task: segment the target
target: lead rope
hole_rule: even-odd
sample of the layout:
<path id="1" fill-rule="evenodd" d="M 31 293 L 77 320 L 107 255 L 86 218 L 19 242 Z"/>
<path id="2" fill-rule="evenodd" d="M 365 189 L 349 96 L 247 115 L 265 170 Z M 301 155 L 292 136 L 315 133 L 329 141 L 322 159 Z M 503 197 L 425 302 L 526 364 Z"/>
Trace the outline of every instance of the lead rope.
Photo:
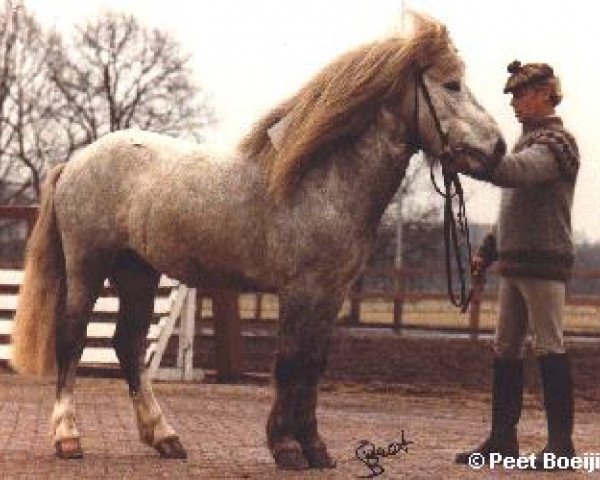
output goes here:
<path id="1" fill-rule="evenodd" d="M 437 193 L 444 198 L 444 238 L 445 258 L 448 296 L 452 304 L 460 309 L 461 313 L 465 313 L 471 301 L 473 289 L 467 286 L 467 274 L 463 257 L 463 251 L 466 250 L 466 259 L 470 267 L 472 259 L 472 251 L 469 234 L 468 222 L 466 214 L 466 205 L 464 199 L 464 192 L 458 174 L 449 170 L 442 166 L 442 173 L 444 181 L 443 191 L 438 185 L 435 179 L 432 166 L 430 170 L 430 177 Z M 460 288 L 458 297 L 454 291 L 453 259 L 456 266 Z M 454 214 L 453 201 L 456 197 L 458 204 L 458 210 L 456 215 Z"/>
<path id="2" fill-rule="evenodd" d="M 458 174 L 454 172 L 450 173 L 446 171 L 443 172 L 446 191 L 448 192 L 453 189 L 458 200 L 458 211 L 455 218 L 453 208 L 452 195 L 447 194 L 445 198 L 445 207 L 444 222 L 446 254 L 446 266 L 448 286 L 448 292 L 451 302 L 456 306 L 460 308 L 461 313 L 465 313 L 469 306 L 472 295 L 472 288 L 469 289 L 467 285 L 467 274 L 463 260 L 463 249 L 466 248 L 467 262 L 469 266 L 469 273 L 472 258 L 472 254 L 464 199 L 464 195 Z M 454 294 L 451 252 L 454 249 L 454 259 L 460 283 L 460 297 L 458 300 Z"/>
<path id="3" fill-rule="evenodd" d="M 439 160 L 442 167 L 442 173 L 444 181 L 444 190 L 440 189 L 435 179 L 433 171 L 433 162 L 430 167 L 430 175 L 435 191 L 444 198 L 444 243 L 446 262 L 446 271 L 448 295 L 451 303 L 460 309 L 461 313 L 465 313 L 469 306 L 473 293 L 473 289 L 468 287 L 462 249 L 466 246 L 467 258 L 470 274 L 470 267 L 472 260 L 472 254 L 464 196 L 464 192 L 458 174 L 449 170 L 446 166 L 452 159 L 448 151 L 448 139 L 446 134 L 443 130 L 421 72 L 416 78 L 415 99 L 415 124 L 418 131 L 418 87 L 420 87 L 434 122 L 435 127 L 441 140 L 443 150 Z M 460 287 L 460 291 L 458 296 L 454 293 L 453 259 L 456 266 Z M 456 216 L 454 215 L 453 202 L 454 197 L 458 199 L 458 211 Z"/>

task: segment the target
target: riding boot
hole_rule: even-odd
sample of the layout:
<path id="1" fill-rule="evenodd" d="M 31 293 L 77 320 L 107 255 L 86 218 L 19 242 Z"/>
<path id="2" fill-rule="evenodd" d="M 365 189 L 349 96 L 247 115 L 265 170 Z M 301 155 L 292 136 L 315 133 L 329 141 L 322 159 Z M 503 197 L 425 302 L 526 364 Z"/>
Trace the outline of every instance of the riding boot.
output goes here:
<path id="1" fill-rule="evenodd" d="M 489 436 L 480 446 L 473 450 L 457 454 L 454 461 L 459 464 L 468 464 L 470 456 L 477 453 L 481 460 L 488 462 L 491 453 L 498 453 L 504 457 L 511 457 L 515 458 L 519 456 L 519 448 L 517 438 L 517 425 L 521 414 L 523 398 L 523 359 L 507 359 L 495 358 L 494 363 L 492 398 L 492 424 Z"/>
<path id="2" fill-rule="evenodd" d="M 574 408 L 573 385 L 570 360 L 567 354 L 550 354 L 539 357 L 539 362 L 543 387 L 544 405 L 546 412 L 548 435 L 547 444 L 542 451 L 536 454 L 535 469 L 544 469 L 544 455 L 553 455 L 555 460 L 559 457 L 572 458 L 575 454 L 572 438 L 574 418 Z M 548 461 L 546 469 L 555 470 L 559 467 L 557 461 Z"/>

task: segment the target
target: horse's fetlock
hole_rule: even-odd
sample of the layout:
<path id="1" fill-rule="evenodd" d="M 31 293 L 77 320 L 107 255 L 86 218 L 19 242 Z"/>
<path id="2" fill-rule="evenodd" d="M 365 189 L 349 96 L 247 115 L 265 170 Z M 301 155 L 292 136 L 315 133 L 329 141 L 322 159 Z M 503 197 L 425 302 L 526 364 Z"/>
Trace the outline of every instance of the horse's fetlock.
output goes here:
<path id="1" fill-rule="evenodd" d="M 138 424 L 139 437 L 142 442 L 150 446 L 154 446 L 154 428 L 143 425 Z"/>
<path id="2" fill-rule="evenodd" d="M 71 411 L 65 411 L 57 415 L 53 415 L 51 422 L 51 435 L 55 441 L 58 441 L 67 438 L 71 439 L 81 437 L 77 427 L 75 412 Z"/>

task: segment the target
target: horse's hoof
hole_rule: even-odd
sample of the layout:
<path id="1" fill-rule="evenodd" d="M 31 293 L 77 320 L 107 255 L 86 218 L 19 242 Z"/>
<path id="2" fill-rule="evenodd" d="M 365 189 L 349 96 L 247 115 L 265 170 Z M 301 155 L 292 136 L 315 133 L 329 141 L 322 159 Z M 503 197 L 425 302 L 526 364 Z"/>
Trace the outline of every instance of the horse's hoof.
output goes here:
<path id="1" fill-rule="evenodd" d="M 64 439 L 56 441 L 55 444 L 56 456 L 60 459 L 83 459 L 83 452 L 78 438 L 71 438 L 69 439 Z"/>
<path id="2" fill-rule="evenodd" d="M 300 447 L 291 445 L 287 445 L 273 449 L 273 457 L 278 468 L 284 470 L 305 470 L 309 468 L 309 464 L 305 458 Z"/>
<path id="3" fill-rule="evenodd" d="M 315 469 L 331 469 L 336 468 L 336 462 L 330 454 L 329 454 L 325 445 L 319 445 L 317 446 L 308 447 L 303 450 L 304 456 L 306 459 L 310 468 Z"/>
<path id="4" fill-rule="evenodd" d="M 166 437 L 155 444 L 154 448 L 158 451 L 161 458 L 174 459 L 187 459 L 187 453 L 180 441 L 178 437 Z"/>

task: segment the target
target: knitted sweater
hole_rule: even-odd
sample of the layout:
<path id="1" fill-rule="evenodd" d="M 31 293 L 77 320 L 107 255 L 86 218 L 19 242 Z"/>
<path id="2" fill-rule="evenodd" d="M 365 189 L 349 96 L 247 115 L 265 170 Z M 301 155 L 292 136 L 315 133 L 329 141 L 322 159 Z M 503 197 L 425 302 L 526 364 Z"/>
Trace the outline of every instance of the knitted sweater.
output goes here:
<path id="1" fill-rule="evenodd" d="M 500 275 L 540 278 L 565 281 L 570 277 L 573 260 L 573 246 L 571 224 L 571 210 L 574 190 L 579 164 L 579 156 L 576 141 L 564 128 L 560 118 L 553 116 L 542 119 L 534 124 L 524 125 L 523 132 L 511 152 L 501 160 L 488 179 L 493 184 L 503 187 L 499 217 L 494 234 L 485 240 L 480 252 L 488 261 L 497 259 Z"/>

